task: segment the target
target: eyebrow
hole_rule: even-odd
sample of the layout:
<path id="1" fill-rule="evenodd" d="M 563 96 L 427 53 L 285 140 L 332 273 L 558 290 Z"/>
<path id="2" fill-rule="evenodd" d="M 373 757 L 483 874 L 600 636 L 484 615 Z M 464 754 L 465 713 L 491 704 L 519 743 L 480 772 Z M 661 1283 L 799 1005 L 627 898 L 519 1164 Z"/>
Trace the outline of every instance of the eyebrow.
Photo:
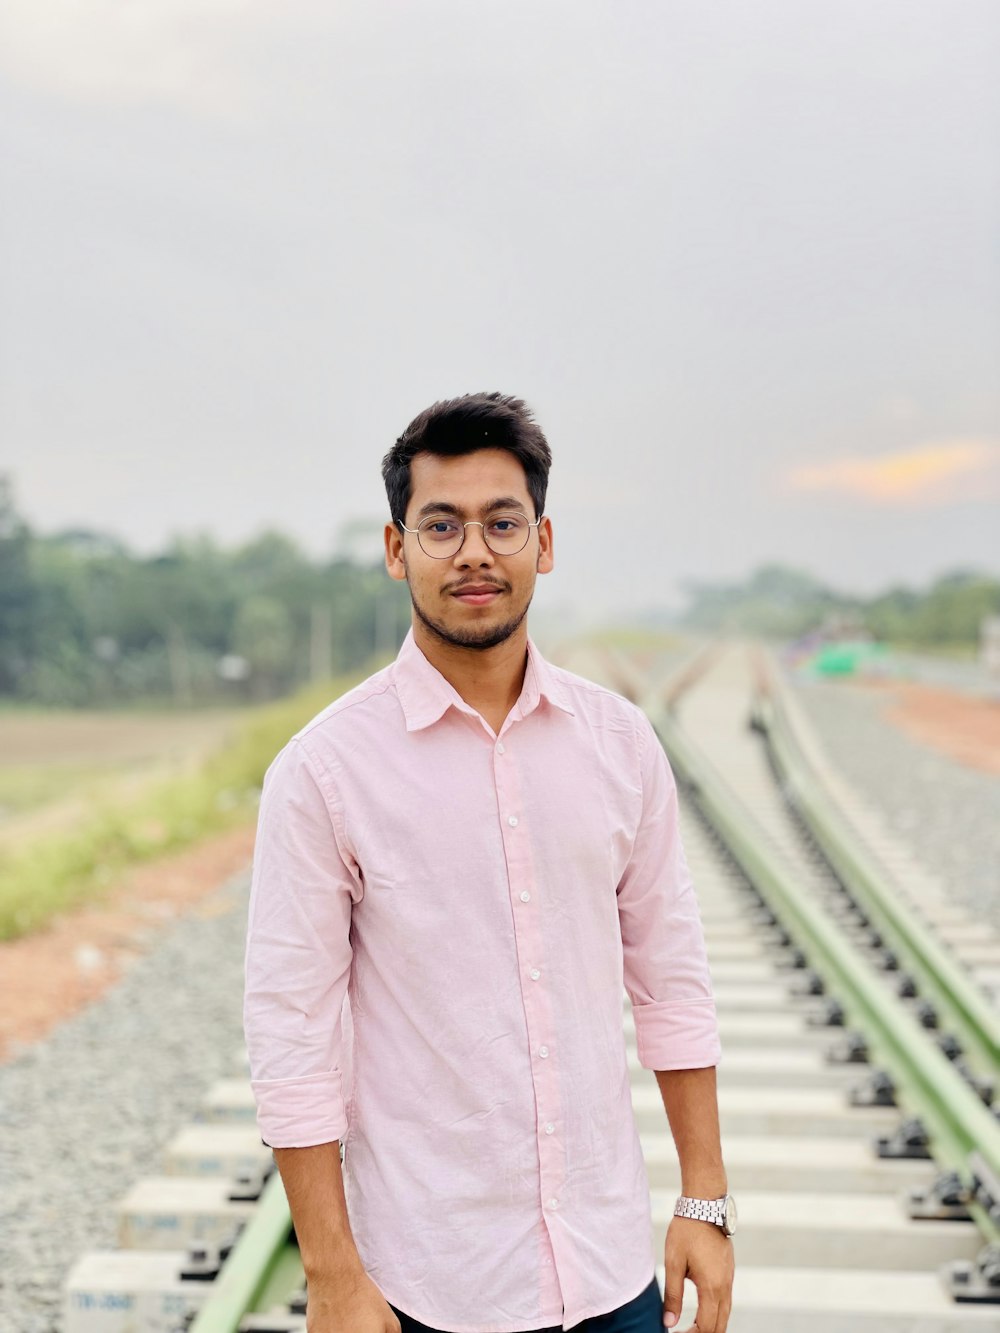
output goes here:
<path id="1" fill-rule="evenodd" d="M 489 500 L 483 505 L 480 512 L 485 514 L 499 510 L 509 510 L 513 509 L 522 512 L 526 512 L 523 502 L 514 497 L 506 496 Z M 459 516 L 463 511 L 457 506 L 448 502 L 440 501 L 431 501 L 421 507 L 416 516 L 417 520 L 432 514 L 445 514 Z"/>

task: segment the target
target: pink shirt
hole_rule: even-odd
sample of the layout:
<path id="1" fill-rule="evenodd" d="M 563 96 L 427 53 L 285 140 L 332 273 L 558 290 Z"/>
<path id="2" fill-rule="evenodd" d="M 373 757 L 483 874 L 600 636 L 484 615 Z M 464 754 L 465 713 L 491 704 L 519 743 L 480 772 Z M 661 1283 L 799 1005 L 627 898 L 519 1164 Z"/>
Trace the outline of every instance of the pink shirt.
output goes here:
<path id="1" fill-rule="evenodd" d="M 663 751 L 642 711 L 609 691 L 547 663 L 531 643 L 521 696 L 497 736 L 423 656 L 409 634 L 396 661 L 321 712 L 278 754 L 265 779 L 256 847 L 246 955 L 245 1027 L 261 1136 L 273 1148 L 342 1140 L 348 1213 L 362 1262 L 388 1301 L 426 1325 L 454 1333 L 490 1333 L 572 1325 L 634 1299 L 654 1276 L 649 1188 L 632 1111 L 622 1017 L 623 986 L 632 1002 L 639 1060 L 652 1070 L 711 1066 L 720 1059 L 717 1025 L 697 905 L 679 834 L 676 788 Z"/>

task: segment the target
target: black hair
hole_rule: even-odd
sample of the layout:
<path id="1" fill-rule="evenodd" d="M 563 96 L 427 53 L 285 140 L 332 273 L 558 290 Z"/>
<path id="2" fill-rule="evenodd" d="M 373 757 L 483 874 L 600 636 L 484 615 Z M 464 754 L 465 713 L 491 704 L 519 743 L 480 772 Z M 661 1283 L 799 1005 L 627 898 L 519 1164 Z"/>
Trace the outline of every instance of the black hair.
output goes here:
<path id="1" fill-rule="evenodd" d="M 537 519 L 543 514 L 551 459 L 549 446 L 530 409 L 521 399 L 496 392 L 482 392 L 435 403 L 413 419 L 382 460 L 382 471 L 392 520 L 398 524 L 404 520 L 411 493 L 410 462 L 417 453 L 427 452 L 441 456 L 457 456 L 488 448 L 503 449 L 514 455 L 522 465 Z"/>

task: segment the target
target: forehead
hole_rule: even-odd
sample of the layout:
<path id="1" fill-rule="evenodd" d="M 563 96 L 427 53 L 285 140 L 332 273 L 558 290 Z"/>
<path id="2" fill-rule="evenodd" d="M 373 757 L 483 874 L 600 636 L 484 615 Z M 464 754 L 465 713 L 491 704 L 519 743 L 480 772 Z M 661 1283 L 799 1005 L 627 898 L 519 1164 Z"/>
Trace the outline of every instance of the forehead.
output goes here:
<path id="1" fill-rule="evenodd" d="M 468 454 L 444 457 L 425 452 L 415 454 L 410 465 L 410 497 L 408 512 L 436 501 L 444 502 L 469 511 L 478 511 L 498 496 L 518 497 L 527 509 L 531 503 L 525 473 L 521 462 L 507 450 L 484 449 Z"/>

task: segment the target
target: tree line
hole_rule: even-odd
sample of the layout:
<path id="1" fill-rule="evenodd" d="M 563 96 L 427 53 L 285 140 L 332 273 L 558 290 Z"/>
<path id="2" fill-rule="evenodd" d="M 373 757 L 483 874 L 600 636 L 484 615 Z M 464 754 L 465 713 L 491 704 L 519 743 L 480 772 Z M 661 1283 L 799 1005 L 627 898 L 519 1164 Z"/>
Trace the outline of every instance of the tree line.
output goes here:
<path id="1" fill-rule="evenodd" d="M 378 654 L 394 654 L 410 622 L 407 588 L 388 579 L 382 566 L 345 556 L 313 561 L 288 537 L 271 532 L 228 551 L 206 537 L 177 540 L 161 555 L 137 556 L 113 537 L 81 529 L 44 537 L 34 533 L 17 511 L 9 479 L 0 477 L 0 697 L 50 706 L 80 706 L 173 701 L 181 705 L 282 696 L 306 681 L 351 671 Z"/>
<path id="2" fill-rule="evenodd" d="M 180 705 L 279 697 L 311 679 L 326 679 L 395 653 L 410 621 L 406 586 L 389 580 L 381 563 L 342 555 L 326 560 L 312 560 L 286 536 L 269 532 L 234 549 L 224 549 L 207 537 L 176 540 L 164 553 L 139 557 L 112 536 L 81 529 L 48 536 L 36 535 L 16 510 L 10 481 L 0 475 L 0 700 L 75 707 L 174 701 Z M 1000 580 L 978 571 L 952 571 L 923 592 L 898 586 L 868 600 L 837 593 L 803 572 L 769 564 L 738 584 L 688 583 L 683 628 L 794 637 L 824 625 L 856 630 L 899 645 L 976 647 L 984 617 L 1000 614 Z M 653 609 L 646 620 L 663 620 Z"/>
<path id="3" fill-rule="evenodd" d="M 978 570 L 956 570 L 942 575 L 923 591 L 898 585 L 870 598 L 853 597 L 833 590 L 805 573 L 774 564 L 759 568 L 745 581 L 730 584 L 688 583 L 688 605 L 681 622 L 685 627 L 709 632 L 728 631 L 789 639 L 825 625 L 845 633 L 856 631 L 893 644 L 918 648 L 975 648 L 979 643 L 982 623 L 988 616 L 1000 616 L 1000 579 Z"/>

